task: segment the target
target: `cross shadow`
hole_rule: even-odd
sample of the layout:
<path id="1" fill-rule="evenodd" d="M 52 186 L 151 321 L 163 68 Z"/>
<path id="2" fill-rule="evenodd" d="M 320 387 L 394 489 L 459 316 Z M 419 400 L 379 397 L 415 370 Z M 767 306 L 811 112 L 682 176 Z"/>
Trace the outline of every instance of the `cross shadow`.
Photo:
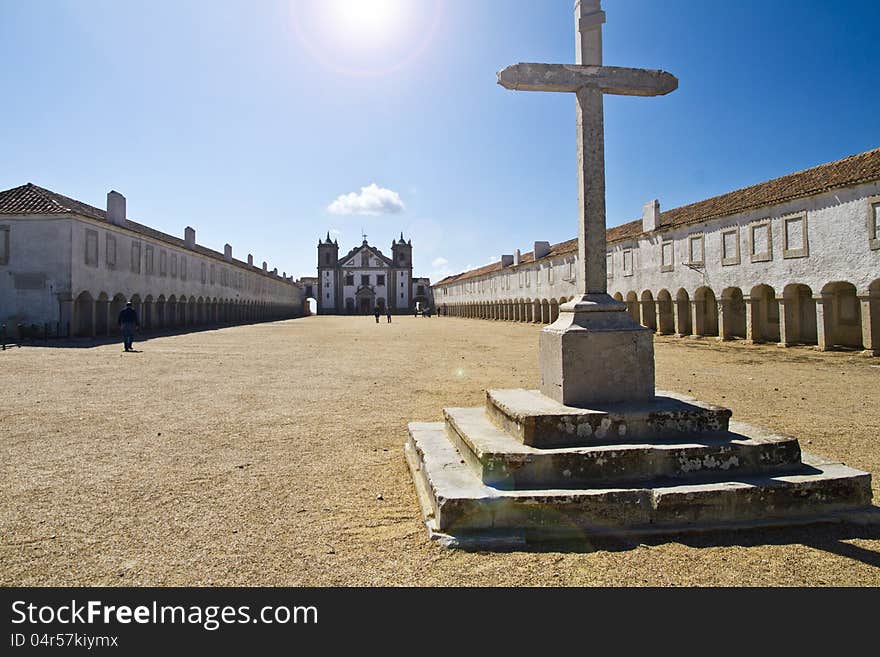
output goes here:
<path id="1" fill-rule="evenodd" d="M 491 548 L 491 552 L 514 553 L 558 553 L 583 554 L 601 551 L 620 552 L 656 547 L 672 543 L 676 543 L 695 548 L 722 547 L 758 547 L 764 545 L 799 545 L 827 552 L 871 566 L 880 568 L 880 550 L 873 550 L 846 542 L 856 539 L 880 540 L 880 508 L 872 507 L 856 522 L 844 520 L 784 527 L 767 527 L 702 530 L 698 532 L 676 532 L 638 537 L 608 534 L 592 537 L 586 531 L 581 535 L 549 540 L 530 540 L 528 535 L 523 545 L 510 544 L 506 546 L 502 543 Z M 465 552 L 478 553 L 490 551 L 486 546 L 476 542 L 469 544 L 466 538 L 458 548 Z"/>

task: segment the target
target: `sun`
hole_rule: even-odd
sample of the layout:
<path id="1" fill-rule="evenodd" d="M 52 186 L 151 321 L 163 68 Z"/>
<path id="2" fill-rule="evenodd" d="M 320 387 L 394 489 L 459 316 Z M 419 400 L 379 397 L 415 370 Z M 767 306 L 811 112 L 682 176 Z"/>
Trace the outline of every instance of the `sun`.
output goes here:
<path id="1" fill-rule="evenodd" d="M 292 26 L 299 42 L 309 55 L 328 69 L 348 75 L 373 77 L 388 75 L 413 63 L 427 51 L 439 30 L 445 0 L 323 0 L 289 0 L 292 13 Z"/>
<path id="2" fill-rule="evenodd" d="M 404 0 L 324 0 L 328 20 L 339 37 L 363 42 L 378 43 L 393 38 L 405 21 L 409 3 Z"/>

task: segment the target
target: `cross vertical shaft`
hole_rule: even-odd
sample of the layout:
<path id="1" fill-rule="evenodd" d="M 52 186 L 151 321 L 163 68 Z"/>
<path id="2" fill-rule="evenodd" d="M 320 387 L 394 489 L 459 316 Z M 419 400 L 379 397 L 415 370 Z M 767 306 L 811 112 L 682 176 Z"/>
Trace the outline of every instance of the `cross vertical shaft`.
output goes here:
<path id="1" fill-rule="evenodd" d="M 513 90 L 576 93 L 576 110 L 579 213 L 578 248 L 579 257 L 578 296 L 560 306 L 557 321 L 541 330 L 539 341 L 542 394 L 566 405 L 585 407 L 596 404 L 651 399 L 654 395 L 653 337 L 651 331 L 631 319 L 623 303 L 614 300 L 607 295 L 604 135 L 603 94 L 642 96 L 666 95 L 678 87 L 678 79 L 664 71 L 603 66 L 601 29 L 606 19 L 599 0 L 577 0 L 574 6 L 577 62 L 573 65 L 522 63 L 509 66 L 498 73 L 498 84 Z"/>
<path id="2" fill-rule="evenodd" d="M 578 247 L 579 261 L 578 292 L 581 296 L 607 293 L 606 250 L 606 227 L 604 141 L 604 114 L 603 91 L 597 88 L 583 87 L 576 94 L 577 158 L 578 162 L 579 216 Z M 576 61 L 578 65 L 602 66 L 602 25 L 606 19 L 598 0 L 578 0 L 575 5 L 576 49 Z"/>

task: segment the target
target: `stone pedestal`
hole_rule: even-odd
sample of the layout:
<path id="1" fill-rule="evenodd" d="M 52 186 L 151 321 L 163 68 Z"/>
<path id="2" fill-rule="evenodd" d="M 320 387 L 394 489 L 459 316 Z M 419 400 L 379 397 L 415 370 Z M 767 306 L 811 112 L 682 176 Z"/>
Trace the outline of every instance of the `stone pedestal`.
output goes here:
<path id="1" fill-rule="evenodd" d="M 541 331 L 539 345 L 539 359 L 541 374 L 541 391 L 545 396 L 567 406 L 584 407 L 616 402 L 648 400 L 654 397 L 654 360 L 652 331 L 634 322 L 626 311 L 626 306 L 607 295 L 587 295 L 561 306 L 558 320 Z"/>
<path id="2" fill-rule="evenodd" d="M 878 522 L 877 514 L 871 510 L 871 475 L 802 451 L 797 439 L 731 420 L 730 410 L 664 391 L 648 402 L 627 402 L 586 409 L 564 406 L 533 390 L 488 390 L 485 407 L 444 409 L 444 422 L 412 422 L 404 450 L 430 537 L 448 546 L 474 548 L 512 547 L 558 538 L 588 540 L 597 535 L 631 536 L 839 521 Z"/>

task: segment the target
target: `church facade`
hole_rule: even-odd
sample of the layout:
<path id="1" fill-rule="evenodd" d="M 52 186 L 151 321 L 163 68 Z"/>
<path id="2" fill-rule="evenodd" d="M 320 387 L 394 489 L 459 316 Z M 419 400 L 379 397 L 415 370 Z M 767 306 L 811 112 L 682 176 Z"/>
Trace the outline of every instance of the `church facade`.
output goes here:
<path id="1" fill-rule="evenodd" d="M 310 280 L 306 288 L 306 296 L 317 299 L 318 314 L 372 314 L 378 309 L 380 313 L 404 314 L 433 307 L 433 298 L 429 278 L 413 277 L 411 240 L 404 240 L 402 232 L 399 239 L 392 241 L 390 257 L 383 254 L 381 250 L 369 244 L 365 235 L 361 245 L 352 249 L 340 258 L 337 240 L 331 240 L 329 232 L 325 239 L 320 239 L 317 246 L 318 256 L 317 279 L 313 284 Z"/>

